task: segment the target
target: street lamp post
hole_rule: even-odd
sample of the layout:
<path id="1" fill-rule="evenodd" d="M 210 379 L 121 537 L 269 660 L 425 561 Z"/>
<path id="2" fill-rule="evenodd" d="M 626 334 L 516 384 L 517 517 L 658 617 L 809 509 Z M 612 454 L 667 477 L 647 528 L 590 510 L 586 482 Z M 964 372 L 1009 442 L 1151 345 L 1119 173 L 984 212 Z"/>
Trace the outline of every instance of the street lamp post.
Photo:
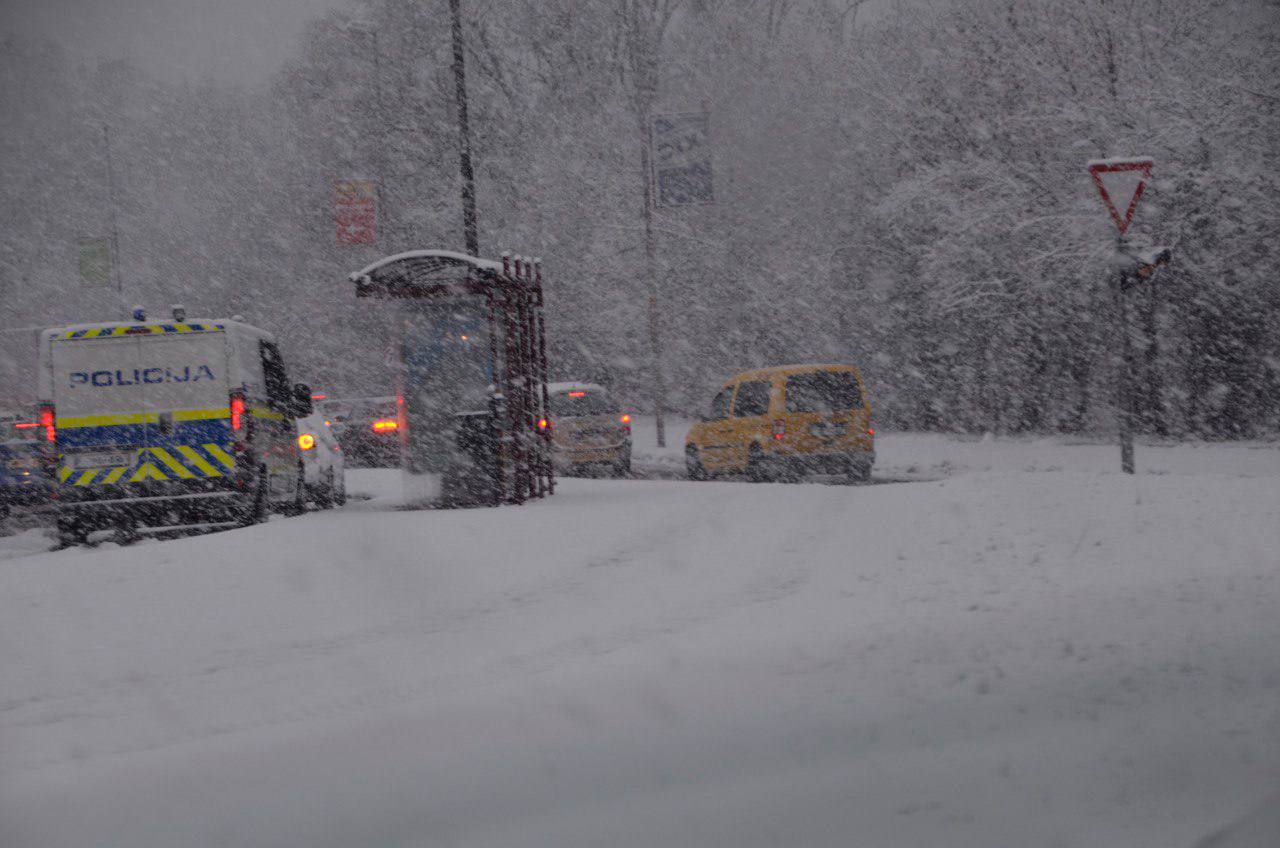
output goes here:
<path id="1" fill-rule="evenodd" d="M 350 31 L 359 32 L 369 38 L 369 47 L 372 57 L 375 120 L 378 125 L 378 142 L 374 158 L 375 178 L 375 194 L 377 207 L 378 229 L 382 231 L 386 240 L 394 245 L 387 206 L 387 198 L 390 190 L 386 184 L 388 137 L 388 123 L 383 100 L 381 64 L 377 24 L 367 21 L 352 21 L 344 28 Z"/>
<path id="2" fill-rule="evenodd" d="M 452 23 L 453 68 L 458 117 L 460 164 L 462 184 L 462 197 L 464 236 L 467 252 L 473 256 L 479 256 L 479 251 L 475 185 L 469 127 L 465 75 L 465 62 L 460 0 L 450 0 Z"/>
<path id="3" fill-rule="evenodd" d="M 102 129 L 103 147 L 106 171 L 108 180 L 108 203 L 110 223 L 110 235 L 111 269 L 117 293 L 123 298 L 122 274 L 120 270 L 119 241 L 117 216 L 116 189 L 109 130 L 109 126 L 104 123 Z"/>

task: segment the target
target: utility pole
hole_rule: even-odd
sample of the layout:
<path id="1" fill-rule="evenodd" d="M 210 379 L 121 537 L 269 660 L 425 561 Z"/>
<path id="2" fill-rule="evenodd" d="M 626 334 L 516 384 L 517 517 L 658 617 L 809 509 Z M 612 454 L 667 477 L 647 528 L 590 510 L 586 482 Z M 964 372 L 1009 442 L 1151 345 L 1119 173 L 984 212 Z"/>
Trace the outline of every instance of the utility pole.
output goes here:
<path id="1" fill-rule="evenodd" d="M 647 306 L 647 318 L 654 397 L 656 440 L 657 447 L 665 447 L 665 385 L 663 369 L 660 326 L 658 312 L 658 275 L 656 269 L 656 236 L 653 225 L 654 193 L 652 179 L 652 167 L 649 135 L 647 125 L 641 135 L 641 157 L 644 185 L 644 204 L 645 272 L 648 291 Z"/>
<path id="2" fill-rule="evenodd" d="M 377 125 L 375 149 L 373 156 L 375 210 L 374 233 L 381 231 L 389 252 L 394 250 L 394 237 L 387 205 L 389 193 L 386 176 L 388 170 L 389 124 L 385 107 L 382 86 L 381 57 L 377 23 L 366 20 L 354 20 L 341 27 L 345 33 L 358 33 L 369 40 L 367 44 L 361 43 L 360 48 L 371 51 L 372 67 L 373 108 L 374 112 L 372 123 Z"/>
<path id="3" fill-rule="evenodd" d="M 357 27 L 353 21 L 352 28 L 357 28 L 369 37 L 372 56 L 375 119 L 378 124 L 378 146 L 374 162 L 376 182 L 375 191 L 377 205 L 378 225 L 388 243 L 393 241 L 386 201 L 389 192 L 386 183 L 388 135 L 388 122 L 384 106 L 379 42 L 377 26 L 372 23 L 360 22 Z M 387 244 L 388 252 L 394 249 L 394 244 Z"/>
<path id="4" fill-rule="evenodd" d="M 450 0 L 452 23 L 453 66 L 458 116 L 464 236 L 467 252 L 473 256 L 479 256 L 479 250 L 475 186 L 468 116 L 463 35 L 460 0 Z"/>
<path id="5" fill-rule="evenodd" d="M 115 182 L 108 125 L 104 123 L 102 127 L 103 144 L 108 181 L 109 196 L 108 201 L 110 228 L 111 266 L 117 292 L 122 295 L 123 291 L 120 264 Z"/>
<path id="6" fill-rule="evenodd" d="M 388 137 L 388 123 L 383 101 L 380 50 L 377 30 L 375 26 L 369 30 L 373 56 L 375 106 L 377 120 L 379 124 L 379 147 L 375 162 L 377 184 L 376 193 L 380 229 L 384 232 L 388 250 L 394 250 L 393 237 L 386 200 L 389 192 L 386 182 Z"/>

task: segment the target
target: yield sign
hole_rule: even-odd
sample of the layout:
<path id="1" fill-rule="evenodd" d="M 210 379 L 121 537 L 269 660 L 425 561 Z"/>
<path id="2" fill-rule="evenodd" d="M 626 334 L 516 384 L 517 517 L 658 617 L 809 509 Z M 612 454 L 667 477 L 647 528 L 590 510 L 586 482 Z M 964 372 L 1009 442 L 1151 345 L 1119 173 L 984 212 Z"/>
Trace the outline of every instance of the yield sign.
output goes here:
<path id="1" fill-rule="evenodd" d="M 1150 157 L 1134 157 L 1088 161 L 1088 169 L 1106 207 L 1116 224 L 1120 235 L 1124 235 L 1130 224 L 1139 201 L 1143 193 L 1154 162 Z M 1123 205 L 1118 207 L 1116 201 Z"/>

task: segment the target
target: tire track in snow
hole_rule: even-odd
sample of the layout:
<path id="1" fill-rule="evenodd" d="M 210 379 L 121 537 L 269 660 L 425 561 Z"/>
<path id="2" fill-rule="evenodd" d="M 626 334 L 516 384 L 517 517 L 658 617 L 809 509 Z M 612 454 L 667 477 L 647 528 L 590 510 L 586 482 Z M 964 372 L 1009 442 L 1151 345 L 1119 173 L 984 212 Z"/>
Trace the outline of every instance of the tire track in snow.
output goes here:
<path id="1" fill-rule="evenodd" d="M 259 687 L 278 686 L 292 674 L 312 686 L 305 673 L 317 664 L 332 665 L 402 651 L 447 651 L 437 637 L 489 630 L 494 619 L 512 615 L 539 616 L 538 610 L 576 595 L 596 604 L 591 593 L 602 593 L 617 618 L 598 631 L 590 616 L 583 624 L 567 619 L 568 627 L 586 626 L 588 631 L 556 636 L 543 645 L 498 654 L 476 668 L 414 666 L 413 678 L 345 693 L 322 693 L 318 699 L 243 720 L 213 720 L 141 742 L 124 743 L 94 756 L 150 750 L 218 735 L 341 716 L 404 704 L 432 694 L 463 691 L 522 676 L 536 675 L 584 659 L 606 655 L 659 638 L 669 639 L 742 608 L 779 601 L 800 592 L 809 582 L 815 539 L 865 494 L 866 489 L 783 485 L 723 486 L 712 483 L 705 487 L 716 495 L 692 510 L 681 500 L 646 514 L 625 539 L 531 586 L 490 591 L 462 606 L 438 610 L 418 620 L 365 628 L 335 636 L 238 648 L 207 654 L 193 671 L 163 675 L 123 675 L 89 689 L 12 705 L 9 727 L 29 727 L 67 719 L 105 721 L 158 704 L 173 704 L 164 709 L 182 715 L 225 697 L 227 685 L 243 691 L 246 675 Z M 664 583 L 650 571 L 665 564 L 664 577 L 681 580 L 659 617 L 633 617 L 625 593 Z M 724 562 L 752 565 L 741 575 L 733 567 L 723 573 L 735 579 L 723 583 L 697 579 L 708 563 L 699 559 L 710 550 Z M 69 755 L 30 763 L 8 762 L 8 769 L 37 768 L 75 758 Z M 802 508 L 777 510 L 779 493 L 802 502 Z M 544 634 L 536 621 L 530 632 L 536 637 Z M 552 608 L 550 618 L 565 617 L 562 611 Z"/>
<path id="2" fill-rule="evenodd" d="M 194 698 L 184 685 L 195 682 L 197 690 L 217 689 L 223 679 L 234 685 L 249 671 L 266 678 L 276 669 L 290 670 L 309 662 L 333 663 L 340 655 L 374 651 L 386 645 L 409 643 L 446 634 L 458 635 L 487 626 L 489 619 L 534 608 L 538 605 L 580 591 L 588 582 L 613 580 L 619 567 L 633 564 L 692 533 L 705 521 L 705 513 L 689 517 L 676 504 L 647 521 L 642 530 L 606 553 L 594 556 L 576 568 L 528 588 L 494 590 L 461 607 L 437 611 L 422 620 L 366 628 L 338 636 L 217 651 L 201 660 L 198 670 L 164 675 L 125 674 L 86 689 L 59 695 L 44 695 L 2 705 L 0 711 L 14 713 L 5 724 L 14 728 L 54 724 L 67 718 L 108 720 L 136 709 L 139 701 L 165 701 L 164 690 L 180 689 L 178 700 L 198 702 L 219 697 L 216 693 Z M 212 736 L 344 715 L 374 708 L 395 706 L 435 692 L 458 691 L 488 684 L 490 676 L 512 674 L 513 664 L 498 660 L 480 672 L 443 671 L 408 683 L 400 682 L 251 720 L 222 722 L 165 736 L 159 741 L 121 745 L 95 752 L 95 756 L 124 754 L 161 748 Z M 36 769 L 77 758 L 71 754 L 27 764 L 9 759 L 5 771 Z"/>

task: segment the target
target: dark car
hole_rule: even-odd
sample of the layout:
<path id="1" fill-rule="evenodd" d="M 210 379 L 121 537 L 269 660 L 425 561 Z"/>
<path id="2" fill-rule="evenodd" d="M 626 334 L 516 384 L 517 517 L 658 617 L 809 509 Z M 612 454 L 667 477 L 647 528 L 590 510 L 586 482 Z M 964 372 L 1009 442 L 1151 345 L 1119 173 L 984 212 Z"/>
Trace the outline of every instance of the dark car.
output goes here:
<path id="1" fill-rule="evenodd" d="M 369 398 L 325 399 L 317 407 L 331 423 L 331 428 L 341 447 L 348 467 L 398 467 L 400 463 L 400 439 L 397 400 L 394 396 Z"/>
<path id="2" fill-rule="evenodd" d="M 13 506 L 34 506 L 48 501 L 51 489 L 48 479 L 44 471 L 38 438 L 39 425 L 35 422 L 11 415 L 0 414 L 0 518 L 7 516 Z"/>

